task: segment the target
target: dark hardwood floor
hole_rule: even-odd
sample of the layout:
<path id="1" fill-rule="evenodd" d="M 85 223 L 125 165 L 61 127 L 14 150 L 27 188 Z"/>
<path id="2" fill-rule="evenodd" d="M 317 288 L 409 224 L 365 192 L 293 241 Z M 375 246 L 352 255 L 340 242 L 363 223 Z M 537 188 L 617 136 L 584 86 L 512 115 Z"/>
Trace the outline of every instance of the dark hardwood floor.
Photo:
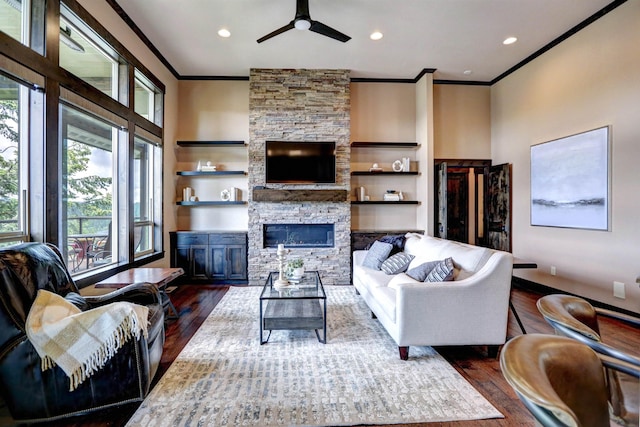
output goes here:
<path id="1" fill-rule="evenodd" d="M 408 426 L 414 427 L 422 425 L 437 426 L 516 426 L 535 425 L 533 419 L 504 379 L 499 368 L 499 358 L 488 357 L 486 347 L 437 347 L 438 351 L 486 398 L 501 412 L 505 415 L 505 419 L 421 424 L 412 424 Z M 170 295 L 180 314 L 179 319 L 167 321 L 167 335 L 164 353 L 159 371 L 155 378 L 154 385 L 167 369 L 202 323 L 228 290 L 228 286 L 202 285 L 183 285 Z M 539 314 L 535 304 L 541 293 L 514 287 L 512 294 L 512 301 L 528 333 L 554 333 Z M 80 426 L 123 426 L 136 409 L 137 404 L 60 422 L 45 423 L 39 425 L 48 427 L 61 426 L 69 427 Z M 605 342 L 629 352 L 637 354 L 640 347 L 640 331 L 612 319 L 602 319 L 600 326 Z M 522 333 L 511 311 L 509 317 L 508 336 L 513 337 Z"/>

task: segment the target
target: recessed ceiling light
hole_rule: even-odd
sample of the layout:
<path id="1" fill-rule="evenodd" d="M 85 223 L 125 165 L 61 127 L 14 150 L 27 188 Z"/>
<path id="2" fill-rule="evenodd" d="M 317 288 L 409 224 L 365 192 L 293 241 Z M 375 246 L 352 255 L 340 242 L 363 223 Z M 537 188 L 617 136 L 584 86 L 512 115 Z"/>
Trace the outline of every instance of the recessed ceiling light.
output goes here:
<path id="1" fill-rule="evenodd" d="M 470 75 L 472 74 L 472 70 L 466 70 L 462 73 L 465 75 Z"/>
<path id="2" fill-rule="evenodd" d="M 379 40 L 383 38 L 383 34 L 377 30 L 370 35 L 370 39 L 375 40 Z"/>
<path id="3" fill-rule="evenodd" d="M 229 30 L 223 28 L 218 31 L 218 35 L 221 37 L 226 38 L 230 37 L 231 34 Z"/>
<path id="4" fill-rule="evenodd" d="M 517 37 L 512 37 L 514 36 L 506 38 L 503 42 L 504 45 L 509 45 L 515 43 L 517 41 Z"/>

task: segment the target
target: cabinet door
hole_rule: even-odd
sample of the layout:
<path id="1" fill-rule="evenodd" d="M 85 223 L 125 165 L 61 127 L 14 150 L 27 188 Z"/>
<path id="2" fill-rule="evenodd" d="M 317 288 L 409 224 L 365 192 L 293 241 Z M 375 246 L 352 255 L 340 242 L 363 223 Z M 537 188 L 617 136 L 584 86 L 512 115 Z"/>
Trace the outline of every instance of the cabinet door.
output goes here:
<path id="1" fill-rule="evenodd" d="M 208 274 L 211 279 L 218 280 L 222 280 L 226 279 L 226 270 L 227 260 L 226 249 L 226 245 L 209 245 L 210 260 L 210 264 Z"/>
<path id="2" fill-rule="evenodd" d="M 247 280 L 247 262 L 246 245 L 229 245 L 227 248 L 228 261 L 227 270 L 227 278 L 235 280 Z"/>
<path id="3" fill-rule="evenodd" d="M 207 245 L 193 245 L 189 247 L 189 276 L 195 279 L 206 279 L 207 277 L 208 264 L 207 255 Z"/>

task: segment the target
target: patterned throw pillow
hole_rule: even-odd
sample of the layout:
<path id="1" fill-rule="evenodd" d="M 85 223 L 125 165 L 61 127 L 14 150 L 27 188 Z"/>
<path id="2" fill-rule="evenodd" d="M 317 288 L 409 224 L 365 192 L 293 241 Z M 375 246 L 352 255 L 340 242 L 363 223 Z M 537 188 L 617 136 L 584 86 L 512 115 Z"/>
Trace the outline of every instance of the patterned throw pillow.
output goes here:
<path id="1" fill-rule="evenodd" d="M 384 243 L 379 241 L 375 241 L 370 248 L 367 253 L 363 262 L 363 266 L 377 270 L 380 270 L 381 265 L 387 258 L 393 246 L 389 243 Z"/>
<path id="2" fill-rule="evenodd" d="M 385 272 L 386 274 L 391 275 L 397 274 L 406 271 L 410 263 L 414 256 L 404 252 L 400 252 L 391 256 L 384 261 L 381 266 L 381 270 Z"/>
<path id="3" fill-rule="evenodd" d="M 454 268 L 453 261 L 451 257 L 450 257 L 437 263 L 434 267 L 429 273 L 424 281 L 427 282 L 439 282 L 452 281 L 454 278 Z"/>
<path id="4" fill-rule="evenodd" d="M 412 278 L 420 282 L 424 282 L 426 278 L 431 271 L 437 264 L 442 261 L 430 261 L 422 264 L 407 271 L 406 274 Z"/>

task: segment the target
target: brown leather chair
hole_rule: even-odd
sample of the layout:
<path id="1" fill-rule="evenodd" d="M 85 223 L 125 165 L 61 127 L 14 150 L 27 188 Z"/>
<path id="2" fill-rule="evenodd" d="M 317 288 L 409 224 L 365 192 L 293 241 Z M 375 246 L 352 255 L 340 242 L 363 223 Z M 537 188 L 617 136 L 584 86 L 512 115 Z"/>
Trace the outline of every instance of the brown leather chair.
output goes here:
<path id="1" fill-rule="evenodd" d="M 607 369 L 607 375 L 609 387 L 609 398 L 614 416 L 624 425 L 639 426 L 639 414 L 640 384 L 635 373 L 640 367 L 640 358 L 603 343 L 598 324 L 598 316 L 605 316 L 614 318 L 636 326 L 640 326 L 640 319 L 613 311 L 594 307 L 587 301 L 582 298 L 561 294 L 552 294 L 540 298 L 537 303 L 538 310 L 549 324 L 553 327 L 557 334 L 571 338 L 589 346 L 597 353 L 621 362 L 616 369 Z"/>
<path id="2" fill-rule="evenodd" d="M 72 416 L 143 400 L 148 393 L 161 358 L 165 338 L 164 327 L 164 312 L 158 290 L 152 284 L 133 284 L 105 295 L 94 297 L 82 297 L 71 277 L 57 248 L 41 243 L 25 243 L 0 250 L 0 393 L 15 421 L 30 422 L 52 420 Z M 59 294 L 83 311 L 117 301 L 126 301 L 147 306 L 149 310 L 148 323 L 148 338 L 127 341 L 103 367 L 88 378 L 73 391 L 69 392 L 69 379 L 59 366 L 42 372 L 40 357 L 26 335 L 25 326 L 27 316 L 40 288 Z"/>
<path id="3" fill-rule="evenodd" d="M 503 347 L 500 358 L 500 364 L 503 375 L 527 408 L 542 426 L 570 426 L 601 427 L 610 425 L 607 386 L 603 366 L 597 354 L 587 346 L 569 338 L 551 335 L 536 334 L 520 335 L 507 342 Z"/>

